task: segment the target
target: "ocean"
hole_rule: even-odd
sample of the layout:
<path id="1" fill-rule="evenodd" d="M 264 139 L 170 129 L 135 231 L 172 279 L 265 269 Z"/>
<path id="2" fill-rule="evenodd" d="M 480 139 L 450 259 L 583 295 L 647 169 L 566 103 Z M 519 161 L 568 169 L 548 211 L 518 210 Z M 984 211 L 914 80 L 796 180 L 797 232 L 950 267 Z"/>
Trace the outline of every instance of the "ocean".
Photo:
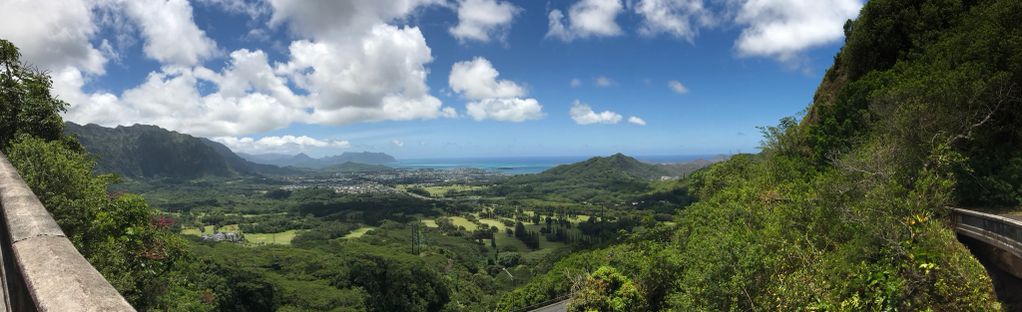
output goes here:
<path id="1" fill-rule="evenodd" d="M 494 157 L 460 158 L 409 159 L 402 159 L 388 165 L 398 168 L 413 169 L 440 169 L 473 168 L 496 171 L 513 175 L 538 173 L 559 165 L 583 161 L 593 156 L 547 156 L 537 157 Z M 721 157 L 720 155 L 651 155 L 649 156 L 632 156 L 641 161 L 658 164 L 687 162 L 702 159 L 713 159 Z"/>

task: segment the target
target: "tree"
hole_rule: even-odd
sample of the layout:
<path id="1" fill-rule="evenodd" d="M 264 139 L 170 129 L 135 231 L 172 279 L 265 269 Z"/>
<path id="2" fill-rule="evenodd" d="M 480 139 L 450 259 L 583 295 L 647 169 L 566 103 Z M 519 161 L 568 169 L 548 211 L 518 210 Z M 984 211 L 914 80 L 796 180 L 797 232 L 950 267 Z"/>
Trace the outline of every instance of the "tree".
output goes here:
<path id="1" fill-rule="evenodd" d="M 0 39 L 0 149 L 6 153 L 9 160 L 81 254 L 137 309 L 144 310 L 153 307 L 157 300 L 174 281 L 165 280 L 183 254 L 183 242 L 169 231 L 173 223 L 158 217 L 160 212 L 149 207 L 140 196 L 124 194 L 107 194 L 107 186 L 118 179 L 108 175 L 97 176 L 93 174 L 95 163 L 74 138 L 63 136 L 63 122 L 59 114 L 68 105 L 50 94 L 51 81 L 49 76 L 20 63 L 18 49 L 8 41 Z"/>
<path id="2" fill-rule="evenodd" d="M 48 140 L 57 140 L 63 136 L 63 122 L 59 114 L 66 109 L 68 104 L 58 99 L 49 92 L 52 82 L 49 76 L 20 62 L 20 53 L 16 46 L 6 40 L 0 39 L 0 150 L 6 151 L 10 142 L 20 134 L 25 134 Z"/>
<path id="3" fill-rule="evenodd" d="M 612 267 L 608 266 L 601 266 L 592 274 L 573 285 L 573 294 L 568 306 L 568 311 L 588 312 L 593 311 L 607 312 L 640 311 L 644 310 L 645 304 L 642 295 L 632 281 Z"/>

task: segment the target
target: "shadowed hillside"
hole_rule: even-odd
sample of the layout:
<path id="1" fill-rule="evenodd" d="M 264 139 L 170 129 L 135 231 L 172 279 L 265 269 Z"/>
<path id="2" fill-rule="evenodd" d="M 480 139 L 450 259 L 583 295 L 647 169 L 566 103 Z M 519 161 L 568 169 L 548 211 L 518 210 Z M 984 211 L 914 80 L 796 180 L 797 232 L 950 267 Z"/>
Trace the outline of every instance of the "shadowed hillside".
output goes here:
<path id="1" fill-rule="evenodd" d="M 115 128 L 107 128 L 92 124 L 83 126 L 65 122 L 65 133 L 77 137 L 79 142 L 97 159 L 97 170 L 101 172 L 115 173 L 127 177 L 141 177 L 196 178 L 206 176 L 229 177 L 243 175 L 253 175 L 284 172 L 274 166 L 251 163 L 236 155 L 223 145 L 204 138 L 199 138 L 147 125 L 119 126 Z"/>

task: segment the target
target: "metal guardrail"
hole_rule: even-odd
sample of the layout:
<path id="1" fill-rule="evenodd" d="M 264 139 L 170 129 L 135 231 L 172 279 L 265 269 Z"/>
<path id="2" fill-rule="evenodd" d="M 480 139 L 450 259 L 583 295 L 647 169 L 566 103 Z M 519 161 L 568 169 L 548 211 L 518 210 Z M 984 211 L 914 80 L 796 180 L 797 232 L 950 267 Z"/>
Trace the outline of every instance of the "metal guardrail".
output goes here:
<path id="1" fill-rule="evenodd" d="M 2 273 L 2 294 L 5 311 L 135 311 L 119 293 L 77 250 L 68 239 L 48 212 L 4 155 L 0 153 L 0 237 L 0 256 L 3 260 Z"/>
<path id="2" fill-rule="evenodd" d="M 979 240 L 1010 253 L 1016 257 L 1022 259 L 1022 221 L 1001 216 L 964 209 L 956 208 L 952 208 L 952 215 L 955 229 L 957 233 Z"/>
<path id="3" fill-rule="evenodd" d="M 570 299 L 570 294 L 566 294 L 541 302 L 526 306 L 513 311 L 522 312 L 526 312 L 535 310 L 544 307 L 566 300 Z"/>

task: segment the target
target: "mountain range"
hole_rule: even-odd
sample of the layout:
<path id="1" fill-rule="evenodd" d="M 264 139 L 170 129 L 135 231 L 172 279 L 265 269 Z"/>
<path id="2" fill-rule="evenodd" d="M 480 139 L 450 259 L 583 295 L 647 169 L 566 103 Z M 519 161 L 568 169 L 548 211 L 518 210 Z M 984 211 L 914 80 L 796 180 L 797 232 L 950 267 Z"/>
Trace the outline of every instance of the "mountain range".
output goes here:
<path id="1" fill-rule="evenodd" d="M 67 122 L 65 126 L 65 134 L 76 136 L 85 149 L 96 157 L 98 172 L 113 173 L 130 178 L 171 178 L 192 179 L 207 176 L 228 177 L 285 174 L 296 174 L 304 168 L 337 172 L 390 170 L 381 164 L 397 161 L 391 156 L 383 153 L 363 152 L 346 152 L 340 155 L 320 158 L 313 158 L 303 153 L 295 155 L 275 154 L 253 154 L 235 153 L 223 144 L 203 138 L 168 130 L 150 125 L 121 126 L 109 128 L 93 124 L 83 125 Z"/>
<path id="2" fill-rule="evenodd" d="M 294 155 L 282 154 L 254 154 L 238 153 L 239 156 L 251 162 L 262 164 L 273 165 L 283 167 L 292 167 L 316 169 L 320 169 L 340 165 L 348 162 L 366 164 L 385 164 L 395 162 L 395 158 L 385 153 L 363 152 L 344 152 L 343 154 L 319 158 L 314 158 L 302 153 Z"/>
<path id="3" fill-rule="evenodd" d="M 65 126 L 65 134 L 76 136 L 85 149 L 96 157 L 98 172 L 112 173 L 131 178 L 150 178 L 159 177 L 191 179 L 206 176 L 232 177 L 237 176 L 286 173 L 290 170 L 274 166 L 250 162 L 236 155 L 227 147 L 217 142 L 148 125 L 119 126 L 114 128 L 108 128 L 93 124 L 83 125 L 67 122 Z"/>

